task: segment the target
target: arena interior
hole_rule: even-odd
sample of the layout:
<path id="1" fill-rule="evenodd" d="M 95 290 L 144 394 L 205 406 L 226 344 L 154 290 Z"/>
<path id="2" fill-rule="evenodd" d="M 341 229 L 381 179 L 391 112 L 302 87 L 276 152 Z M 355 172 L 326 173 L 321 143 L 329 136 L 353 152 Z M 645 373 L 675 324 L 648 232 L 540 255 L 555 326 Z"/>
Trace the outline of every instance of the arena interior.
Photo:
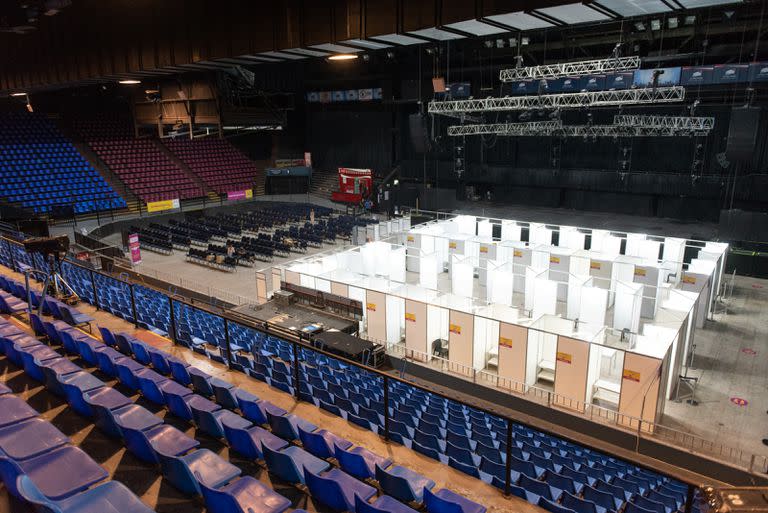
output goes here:
<path id="1" fill-rule="evenodd" d="M 244 0 L 3 0 L 0 14 L 0 512 L 91 513 L 328 513 L 732 513 L 768 511 L 768 6 L 762 0 L 277 0 L 269 3 Z"/>

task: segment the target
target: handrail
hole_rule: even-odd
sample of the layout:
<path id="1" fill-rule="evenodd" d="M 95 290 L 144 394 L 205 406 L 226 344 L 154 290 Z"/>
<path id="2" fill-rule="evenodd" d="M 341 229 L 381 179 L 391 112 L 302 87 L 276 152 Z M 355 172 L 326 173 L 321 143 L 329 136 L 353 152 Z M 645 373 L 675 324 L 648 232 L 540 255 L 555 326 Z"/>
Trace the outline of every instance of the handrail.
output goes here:
<path id="1" fill-rule="evenodd" d="M 178 303 L 190 308 L 201 310 L 222 320 L 228 335 L 228 323 L 234 323 L 260 332 L 278 336 L 298 346 L 338 360 L 384 379 L 386 383 L 393 380 L 452 401 L 467 404 L 455 398 L 352 360 L 333 354 L 313 346 L 305 340 L 300 332 L 295 332 L 267 323 L 250 321 L 239 318 L 235 319 L 225 308 L 220 315 L 184 299 L 176 299 L 160 289 L 138 282 L 127 282 L 130 290 L 134 321 L 136 318 L 134 285 L 150 288 L 167 298 L 171 308 L 170 325 L 175 326 L 174 304 Z M 768 458 L 706 440 L 700 437 L 637 419 L 636 437 L 639 441 L 644 435 L 643 422 L 655 431 L 660 427 L 671 434 L 691 441 L 685 448 L 704 457 L 716 456 L 728 459 L 730 463 L 750 473 L 764 472 L 768 466 Z M 517 423 L 548 434 L 570 440 L 568 436 L 550 431 L 537 426 L 532 426 L 523 421 L 509 417 L 503 413 L 472 404 L 468 404 L 473 408 L 504 419 L 509 423 Z M 120 281 L 110 274 L 84 266 L 78 262 L 70 261 L 69 263 L 90 273 L 92 277 L 98 274 L 108 279 Z M 23 248 L 21 244 L 5 237 L 0 237 L 0 242 L 5 240 L 12 262 L 16 262 L 10 249 L 11 245 Z M 553 394 L 549 397 L 560 397 L 572 407 L 574 399 Z M 176 343 L 176 331 L 175 327 L 169 334 Z M 700 484 L 681 479 L 693 487 Z M 749 464 L 744 465 L 744 456 L 749 456 Z M 227 346 L 227 358 L 232 359 L 231 352 Z M 634 462 L 633 464 L 644 466 L 641 462 Z M 706 446 L 711 448 L 709 452 L 704 451 Z M 582 444 L 583 442 L 571 440 L 576 443 Z M 648 440 L 657 440 L 651 436 Z M 666 440 L 676 440 L 672 437 Z"/>

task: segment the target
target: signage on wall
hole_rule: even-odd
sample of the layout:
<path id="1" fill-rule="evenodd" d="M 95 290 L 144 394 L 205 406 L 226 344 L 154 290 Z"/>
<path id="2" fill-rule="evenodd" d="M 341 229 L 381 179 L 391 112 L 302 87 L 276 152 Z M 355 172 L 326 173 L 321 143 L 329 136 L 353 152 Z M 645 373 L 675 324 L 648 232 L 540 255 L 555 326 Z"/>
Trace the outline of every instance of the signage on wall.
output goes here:
<path id="1" fill-rule="evenodd" d="M 459 325 L 453 324 L 449 324 L 449 332 L 452 333 L 460 335 L 461 333 L 461 326 Z"/>
<path id="2" fill-rule="evenodd" d="M 179 199 L 173 199 L 169 200 L 165 200 L 153 202 L 147 202 L 147 212 L 155 212 L 167 210 L 175 209 L 179 208 Z"/>
<path id="3" fill-rule="evenodd" d="M 407 238 L 407 242 L 415 242 L 415 240 L 414 236 L 410 235 L 408 235 Z"/>
<path id="4" fill-rule="evenodd" d="M 513 344 L 513 340 L 511 338 L 501 337 L 499 339 L 499 345 L 503 347 L 506 347 L 511 348 Z"/>
<path id="5" fill-rule="evenodd" d="M 572 364 L 572 355 L 568 353 L 561 352 L 557 352 L 556 355 L 556 360 L 567 364 Z"/>
<path id="6" fill-rule="evenodd" d="M 456 249 L 457 247 L 457 243 L 453 241 L 450 241 L 449 244 L 449 248 L 452 249 Z"/>
<path id="7" fill-rule="evenodd" d="M 593 260 L 591 260 L 590 263 L 590 269 L 599 270 L 601 269 L 601 263 Z"/>
<path id="8" fill-rule="evenodd" d="M 480 246 L 479 252 L 487 254 L 489 250 L 490 249 L 486 246 Z"/>
<path id="9" fill-rule="evenodd" d="M 694 285 L 696 284 L 696 277 L 685 275 L 683 275 L 682 279 L 682 283 Z"/>
<path id="10" fill-rule="evenodd" d="M 252 189 L 245 189 L 247 190 L 235 191 L 227 191 L 227 199 L 231 201 L 234 200 L 249 199 L 253 197 L 253 193 Z"/>
<path id="11" fill-rule="evenodd" d="M 408 322 L 416 322 L 416 317 L 414 313 L 405 312 L 405 320 Z"/>
<path id="12" fill-rule="evenodd" d="M 522 251 L 518 250 L 514 250 L 513 253 L 513 257 L 518 258 L 522 258 L 523 254 L 522 255 Z"/>
<path id="13" fill-rule="evenodd" d="M 560 262 L 560 258 L 556 256 L 550 256 L 549 261 L 550 263 L 559 264 Z"/>
<path id="14" fill-rule="evenodd" d="M 376 311 L 376 304 L 374 303 L 369 303 L 371 302 L 367 303 L 366 307 L 368 311 Z"/>
<path id="15" fill-rule="evenodd" d="M 635 276 L 639 276 L 643 277 L 646 276 L 646 269 L 641 267 L 635 267 L 634 274 Z"/>
<path id="16" fill-rule="evenodd" d="M 624 369 L 626 370 L 623 370 L 622 378 L 629 381 L 640 382 L 641 375 L 639 372 L 630 370 L 628 369 Z"/>

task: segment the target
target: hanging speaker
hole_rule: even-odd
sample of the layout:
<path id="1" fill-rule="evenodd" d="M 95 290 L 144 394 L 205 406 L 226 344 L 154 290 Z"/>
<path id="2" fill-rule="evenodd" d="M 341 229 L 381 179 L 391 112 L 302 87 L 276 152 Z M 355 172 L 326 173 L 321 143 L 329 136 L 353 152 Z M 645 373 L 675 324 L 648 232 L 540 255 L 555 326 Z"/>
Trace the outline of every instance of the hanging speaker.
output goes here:
<path id="1" fill-rule="evenodd" d="M 727 158 L 732 162 L 736 162 L 745 163 L 751 161 L 755 149 L 756 139 L 760 115 L 760 109 L 752 107 L 732 108 L 727 142 L 726 153 Z"/>
<path id="2" fill-rule="evenodd" d="M 412 148 L 417 153 L 426 153 L 429 149 L 429 141 L 427 135 L 425 119 L 421 114 L 418 113 L 409 115 L 409 130 Z"/>

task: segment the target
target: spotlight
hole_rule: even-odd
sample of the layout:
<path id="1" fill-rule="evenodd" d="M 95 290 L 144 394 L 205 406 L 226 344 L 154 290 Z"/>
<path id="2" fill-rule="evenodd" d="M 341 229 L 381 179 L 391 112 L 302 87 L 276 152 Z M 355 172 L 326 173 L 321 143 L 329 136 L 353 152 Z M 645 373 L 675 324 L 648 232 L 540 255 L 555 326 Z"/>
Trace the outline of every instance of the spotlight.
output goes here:
<path id="1" fill-rule="evenodd" d="M 516 47 L 517 45 L 517 38 L 516 38 L 513 37 L 508 40 L 510 48 Z"/>
<path id="2" fill-rule="evenodd" d="M 391 59 L 390 60 L 395 58 L 395 54 L 394 51 L 388 50 L 386 53 L 386 54 L 387 59 Z"/>
<path id="3" fill-rule="evenodd" d="M 524 46 L 528 45 L 530 42 L 530 38 L 528 37 L 522 37 L 521 40 L 521 45 Z"/>
<path id="4" fill-rule="evenodd" d="M 117 83 L 124 85 L 134 85 L 139 84 L 142 82 L 140 80 L 132 79 L 123 79 L 125 80 L 121 80 Z"/>
<path id="5" fill-rule="evenodd" d="M 359 57 L 355 54 L 345 54 L 341 53 L 343 54 L 338 54 L 332 55 L 327 58 L 330 61 L 340 61 L 353 60 L 358 58 Z"/>
<path id="6" fill-rule="evenodd" d="M 637 21 L 639 22 L 635 22 L 634 26 L 637 31 L 639 32 L 643 32 L 646 30 L 646 26 L 645 25 L 642 21 Z"/>
<path id="7" fill-rule="evenodd" d="M 25 92 L 15 92 L 17 93 L 13 93 L 9 96 L 16 97 L 20 97 L 25 96 L 28 94 Z"/>
<path id="8" fill-rule="evenodd" d="M 651 19 L 651 30 L 656 31 L 660 30 L 661 28 L 661 20 L 657 19 L 653 19 L 652 21 Z"/>
<path id="9" fill-rule="evenodd" d="M 674 29 L 678 28 L 679 24 L 679 19 L 676 17 L 671 17 L 667 19 L 668 27 L 670 29 Z"/>
<path id="10" fill-rule="evenodd" d="M 484 46 L 487 48 L 493 48 L 494 44 L 494 41 L 490 40 L 485 40 L 484 42 Z"/>
<path id="11" fill-rule="evenodd" d="M 686 15 L 684 19 L 684 24 L 687 25 L 692 25 L 694 24 L 696 20 L 696 16 L 694 15 Z"/>
<path id="12" fill-rule="evenodd" d="M 393 185 L 397 186 L 398 184 L 399 186 L 399 179 L 395 179 L 393 182 Z"/>
<path id="13" fill-rule="evenodd" d="M 497 39 L 496 42 L 496 47 L 499 48 L 503 48 L 505 47 L 505 43 L 504 39 Z"/>

